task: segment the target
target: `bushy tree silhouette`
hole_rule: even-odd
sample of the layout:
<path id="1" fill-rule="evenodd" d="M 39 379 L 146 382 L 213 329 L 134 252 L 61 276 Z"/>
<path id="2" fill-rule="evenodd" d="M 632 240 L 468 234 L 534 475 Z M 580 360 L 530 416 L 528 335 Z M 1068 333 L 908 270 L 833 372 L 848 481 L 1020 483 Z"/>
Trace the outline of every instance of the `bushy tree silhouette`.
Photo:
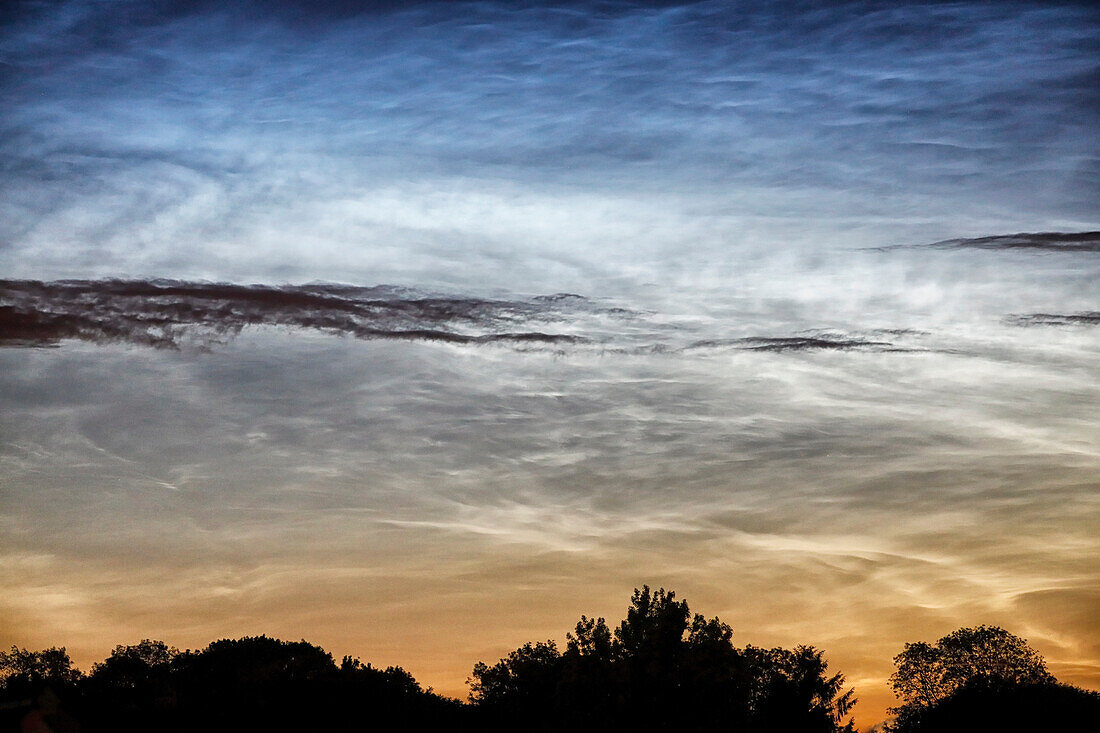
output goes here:
<path id="1" fill-rule="evenodd" d="M 891 685 L 902 704 L 892 710 L 896 717 L 887 729 L 894 733 L 921 733 L 982 730 L 1010 731 L 1079 730 L 1082 723 L 1100 724 L 1100 695 L 1059 684 L 1048 671 L 1043 658 L 1022 639 L 995 625 L 957 629 L 932 644 L 925 642 L 907 643 L 894 660 L 897 670 L 891 677 Z"/>
<path id="2" fill-rule="evenodd" d="M 475 666 L 470 680 L 471 698 L 482 710 L 492 724 L 505 727 L 519 720 L 524 721 L 524 727 L 530 730 L 548 729 L 560 707 L 559 695 L 562 684 L 562 657 L 553 641 L 524 644 L 491 667 L 479 661 Z"/>
<path id="3" fill-rule="evenodd" d="M 104 733 L 262 730 L 266 732 L 386 729 L 463 731 L 468 712 L 458 702 L 424 690 L 411 674 L 397 666 L 379 670 L 346 656 L 338 668 L 328 652 L 305 641 L 291 642 L 261 636 L 215 641 L 202 650 L 179 652 L 160 641 L 144 640 L 131 646 L 119 646 L 86 677 L 73 668 L 62 648 L 34 652 L 16 648 L 0 657 L 0 731 L 17 730 L 28 715 L 41 715 L 43 690 L 54 697 L 46 716 L 56 728 L 60 721 L 79 721 L 85 733 Z"/>
<path id="4" fill-rule="evenodd" d="M 891 677 L 892 688 L 905 705 L 932 705 L 960 687 L 973 682 L 984 681 L 1013 684 L 1028 683 L 1044 683 L 1053 681 L 1040 655 L 1028 646 L 1026 641 L 997 626 L 984 626 L 961 628 L 941 638 L 934 644 L 919 642 L 907 644 L 894 660 L 897 670 Z"/>
<path id="5" fill-rule="evenodd" d="M 111 655 L 101 663 L 95 664 L 84 686 L 84 709 L 86 716 L 94 719 L 112 720 L 115 727 L 122 730 L 137 729 L 153 725 L 170 730 L 177 705 L 176 693 L 172 677 L 173 668 L 172 664 L 179 652 L 162 642 L 145 639 L 137 644 L 116 646 Z"/>
<path id="6" fill-rule="evenodd" d="M 57 687 L 69 687 L 79 681 L 82 676 L 80 672 L 73 667 L 72 662 L 64 647 L 53 647 L 38 651 L 31 651 L 13 645 L 8 652 L 0 652 L 0 687 L 11 694 L 20 694 L 44 683 Z"/>
<path id="7" fill-rule="evenodd" d="M 1049 731 L 1092 731 L 1100 727 L 1100 694 L 1059 683 L 1009 683 L 994 681 L 974 681 L 960 687 L 934 705 L 909 711 L 891 724 L 888 730 L 897 733 L 972 733 L 976 731 L 995 731 L 999 733 L 1037 733 Z"/>
<path id="8" fill-rule="evenodd" d="M 0 729 L 15 730 L 52 730 L 58 733 L 67 733 L 77 730 L 78 725 L 64 708 L 79 695 L 79 686 L 84 676 L 74 667 L 64 647 L 52 647 L 38 652 L 12 646 L 8 652 L 0 652 Z"/>
<path id="9" fill-rule="evenodd" d="M 315 712 L 326 708 L 324 697 L 326 683 L 336 675 L 337 668 L 330 654 L 304 641 L 290 642 L 260 636 L 216 641 L 201 651 L 181 653 L 175 660 L 176 687 L 181 706 L 187 713 L 190 725 L 201 727 L 215 721 L 257 729 L 278 723 L 285 724 L 290 721 L 304 726 Z"/>
<path id="10" fill-rule="evenodd" d="M 645 587 L 635 590 L 624 620 L 612 631 L 603 619 L 581 618 L 568 638 L 565 654 L 559 654 L 553 642 L 524 645 L 492 666 L 478 662 L 471 678 L 471 700 L 492 728 L 583 731 L 618 729 L 642 731 L 699 730 L 818 732 L 851 731 L 851 721 L 842 721 L 854 703 L 853 692 L 843 690 L 843 675 L 827 675 L 823 654 L 807 646 L 791 650 L 737 649 L 732 642 L 732 629 L 718 619 L 691 614 L 687 603 L 676 598 L 675 592 Z"/>
<path id="11" fill-rule="evenodd" d="M 589 618 L 582 615 L 573 632 L 567 634 L 567 645 L 564 653 L 559 702 L 562 722 L 578 730 L 606 730 L 613 727 L 613 718 L 618 702 L 616 659 L 620 653 L 612 632 L 603 618 Z"/>
<path id="12" fill-rule="evenodd" d="M 748 661 L 752 690 L 750 709 L 753 729 L 761 731 L 802 731 L 827 733 L 833 731 L 854 731 L 853 723 L 844 719 L 856 702 L 853 690 L 843 691 L 844 679 L 843 674 L 827 675 L 827 665 L 822 652 L 807 646 L 800 646 L 792 650 L 777 648 L 767 650 L 749 646 L 742 652 Z"/>
<path id="13" fill-rule="evenodd" d="M 203 649 L 180 652 L 155 639 L 117 647 L 86 676 L 74 668 L 64 648 L 0 651 L 0 732 L 48 724 L 53 730 L 113 733 L 258 730 L 273 733 L 384 730 L 510 731 L 729 731 L 733 733 L 851 733 L 854 698 L 841 673 L 830 673 L 822 651 L 809 646 L 770 649 L 733 645 L 733 630 L 719 619 L 696 614 L 673 591 L 635 589 L 624 619 L 612 629 L 603 618 L 580 617 L 561 652 L 554 641 L 526 643 L 494 664 L 477 663 L 470 678 L 470 705 L 437 695 L 399 666 L 379 669 L 346 655 L 338 666 L 328 652 L 315 645 L 260 636 L 215 641 Z M 1056 683 L 1040 656 L 1025 641 L 996 626 L 959 629 L 934 643 L 909 643 L 895 659 L 897 670 L 891 681 L 902 703 L 887 730 L 897 733 L 996 731 L 1093 730 L 1100 719 L 1100 694 Z"/>

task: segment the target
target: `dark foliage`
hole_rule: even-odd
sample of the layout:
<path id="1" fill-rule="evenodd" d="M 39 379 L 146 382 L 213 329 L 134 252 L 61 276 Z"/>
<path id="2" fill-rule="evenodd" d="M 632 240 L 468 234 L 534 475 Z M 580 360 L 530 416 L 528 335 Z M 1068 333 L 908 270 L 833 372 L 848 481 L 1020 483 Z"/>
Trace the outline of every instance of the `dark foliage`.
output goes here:
<path id="1" fill-rule="evenodd" d="M 21 719 L 46 712 L 56 730 L 71 729 L 94 733 L 98 731 L 302 731 L 365 730 L 376 726 L 402 730 L 463 729 L 464 711 L 460 703 L 423 690 L 410 674 L 397 666 L 381 670 L 346 657 L 340 666 L 322 649 L 304 641 L 288 642 L 263 636 L 214 642 L 203 650 L 179 652 L 161 642 L 146 640 L 132 646 L 119 646 L 86 677 L 73 670 L 62 648 L 33 653 L 14 648 L 0 658 L 4 672 L 1 705 L 5 711 L 4 730 L 19 730 Z"/>
<path id="2" fill-rule="evenodd" d="M 64 647 L 54 647 L 39 651 L 31 651 L 12 646 L 8 652 L 0 652 L 0 730 L 11 731 L 40 730 L 44 726 L 57 733 L 65 733 L 79 729 L 76 721 L 63 707 L 63 700 L 75 700 L 79 694 L 83 675 L 72 666 L 71 660 Z"/>
<path id="3" fill-rule="evenodd" d="M 806 645 L 789 649 L 734 646 L 732 629 L 718 619 L 695 614 L 673 592 L 645 587 L 635 591 L 625 617 L 614 629 L 601 618 L 580 617 L 562 652 L 553 640 L 525 644 L 492 665 L 478 661 L 473 670 L 469 705 L 433 693 L 400 667 L 378 669 L 347 656 L 338 665 L 328 652 L 305 641 L 289 642 L 263 636 L 215 641 L 202 650 L 179 651 L 153 639 L 117 648 L 86 675 L 75 669 L 64 647 L 33 651 L 14 647 L 0 654 L 0 732 L 32 730 L 58 733 L 227 731 L 310 732 L 391 730 L 493 733 L 497 731 L 727 731 L 731 733 L 853 733 L 849 712 L 856 701 L 841 674 L 830 674 L 822 652 Z M 935 643 L 911 643 L 894 659 L 899 669 L 891 680 L 902 703 L 888 729 L 891 733 L 1015 732 L 1095 730 L 1100 719 L 1100 694 L 1060 684 L 1047 671 L 1042 658 L 1021 639 L 999 628 L 983 626 L 956 630 Z"/>
<path id="4" fill-rule="evenodd" d="M 612 631 L 603 619 L 581 617 L 562 654 L 553 642 L 524 645 L 492 666 L 479 662 L 473 669 L 471 700 L 488 730 L 518 729 L 550 731 L 602 731 L 616 729 L 643 731 L 751 731 L 828 732 L 852 730 L 851 721 L 843 721 L 854 702 L 852 691 L 843 691 L 843 675 L 826 675 L 827 665 L 820 651 L 805 646 L 792 650 L 734 647 L 731 628 L 719 620 L 691 614 L 687 604 L 663 589 L 654 592 L 647 586 L 635 591 L 625 619 Z"/>
<path id="5" fill-rule="evenodd" d="M 894 660 L 898 670 L 891 676 L 891 683 L 902 704 L 893 710 L 896 717 L 888 728 L 891 733 L 922 733 L 985 730 L 1004 732 L 1093 730 L 1100 727 L 1100 694 L 1060 684 L 1049 673 L 1042 657 L 1021 638 L 995 625 L 959 629 L 931 644 L 924 642 L 908 643 Z"/>
<path id="6" fill-rule="evenodd" d="M 976 681 L 961 687 L 933 705 L 904 711 L 889 729 L 893 733 L 972 733 L 976 731 L 996 731 L 1000 733 L 1034 733 L 1038 731 L 1092 731 L 1100 728 L 1100 693 L 1051 682 L 1014 684 L 1000 682 Z"/>
<path id="7" fill-rule="evenodd" d="M 64 647 L 54 647 L 39 651 L 30 651 L 12 646 L 8 652 L 0 652 L 0 677 L 5 691 L 9 694 L 26 694 L 45 685 L 49 685 L 61 689 L 71 688 L 82 678 L 81 673 L 72 666 L 71 660 Z"/>

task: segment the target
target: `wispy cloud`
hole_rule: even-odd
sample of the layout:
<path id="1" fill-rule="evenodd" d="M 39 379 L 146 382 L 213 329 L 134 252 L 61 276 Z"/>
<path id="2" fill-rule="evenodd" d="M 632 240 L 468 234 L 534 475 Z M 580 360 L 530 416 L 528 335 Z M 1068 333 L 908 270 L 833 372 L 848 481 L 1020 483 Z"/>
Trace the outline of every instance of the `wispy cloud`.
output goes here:
<path id="1" fill-rule="evenodd" d="M 473 290 L 488 283 L 531 292 L 602 290 L 595 283 L 625 282 L 634 287 L 700 270 L 735 271 L 748 256 L 942 238 L 965 227 L 980 234 L 1018 227 L 1087 225 L 1096 212 L 1097 87 L 1092 43 L 1100 17 L 1076 4 L 841 4 L 808 12 L 801 3 L 468 3 L 394 3 L 370 13 L 314 11 L 301 5 L 73 1 L 32 7 L 8 20 L 0 34 L 1 101 L 0 266 L 11 277 L 159 276 L 269 282 L 324 280 L 407 283 Z"/>

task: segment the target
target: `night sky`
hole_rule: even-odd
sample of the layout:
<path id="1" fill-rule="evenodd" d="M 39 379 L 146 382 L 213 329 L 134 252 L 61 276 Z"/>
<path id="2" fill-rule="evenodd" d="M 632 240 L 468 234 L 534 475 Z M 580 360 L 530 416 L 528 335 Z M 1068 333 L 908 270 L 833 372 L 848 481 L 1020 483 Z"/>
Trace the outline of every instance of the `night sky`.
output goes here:
<path id="1" fill-rule="evenodd" d="M 816 644 L 856 689 L 862 726 L 883 719 L 893 658 L 906 641 L 933 640 L 960 626 L 996 623 L 1029 640 L 1061 681 L 1100 688 L 1100 98 L 1100 12 L 1087 3 L 535 2 L 238 3 L 74 0 L 7 4 L 0 15 L 0 633 L 0 646 L 66 646 L 85 670 L 117 644 L 157 637 L 183 649 L 228 636 L 265 633 L 408 669 L 424 684 L 463 698 L 470 669 L 533 639 L 562 638 L 582 613 L 620 619 L 635 585 L 664 586 L 735 628 L 735 644 Z"/>

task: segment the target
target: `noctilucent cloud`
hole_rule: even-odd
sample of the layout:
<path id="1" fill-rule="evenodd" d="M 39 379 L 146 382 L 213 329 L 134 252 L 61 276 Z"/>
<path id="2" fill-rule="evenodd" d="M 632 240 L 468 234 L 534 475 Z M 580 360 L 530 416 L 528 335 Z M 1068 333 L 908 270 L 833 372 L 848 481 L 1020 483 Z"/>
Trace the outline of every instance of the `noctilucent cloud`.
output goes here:
<path id="1" fill-rule="evenodd" d="M 1100 687 L 1100 190 L 1100 13 L 1088 3 L 413 2 L 299 3 L 18 2 L 0 13 L 0 626 L 0 646 L 66 646 L 85 668 L 117 644 L 157 637 L 182 648 L 229 636 L 265 633 L 408 668 L 422 683 L 463 698 L 469 669 L 533 639 L 561 638 L 581 613 L 619 618 L 635 585 L 665 586 L 733 626 L 740 644 L 816 644 L 856 688 L 862 726 L 884 719 L 892 658 L 906 641 L 932 640 L 962 625 L 997 624 L 1029 639 L 1063 682 Z"/>

